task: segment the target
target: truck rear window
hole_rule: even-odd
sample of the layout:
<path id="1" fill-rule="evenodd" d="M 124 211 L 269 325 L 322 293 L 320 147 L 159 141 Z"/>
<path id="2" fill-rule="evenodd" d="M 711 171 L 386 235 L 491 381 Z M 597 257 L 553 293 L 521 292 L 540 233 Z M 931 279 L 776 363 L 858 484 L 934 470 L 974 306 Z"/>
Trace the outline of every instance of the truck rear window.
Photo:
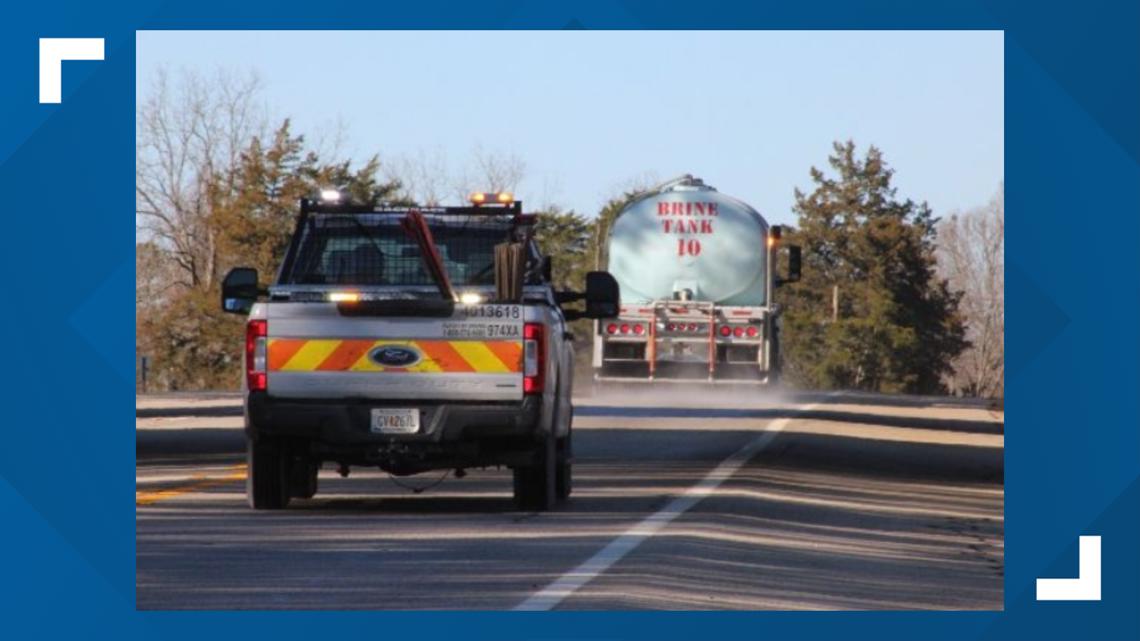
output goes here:
<path id="1" fill-rule="evenodd" d="M 401 216 L 389 214 L 349 214 L 321 215 L 310 216 L 302 229 L 291 268 L 281 276 L 281 284 L 382 286 L 429 286 L 435 284 L 424 267 L 419 248 L 400 226 Z M 495 245 L 507 241 L 511 232 L 511 223 L 486 217 L 455 217 L 427 216 L 429 226 L 453 286 L 494 284 L 493 256 Z"/>

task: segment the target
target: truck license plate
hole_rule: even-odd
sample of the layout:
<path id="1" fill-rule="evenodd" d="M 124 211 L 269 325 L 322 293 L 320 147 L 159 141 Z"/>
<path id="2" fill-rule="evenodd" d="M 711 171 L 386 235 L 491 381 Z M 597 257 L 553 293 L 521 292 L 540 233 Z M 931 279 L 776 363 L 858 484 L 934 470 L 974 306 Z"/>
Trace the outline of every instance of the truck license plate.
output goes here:
<path id="1" fill-rule="evenodd" d="M 412 434 L 418 432 L 420 428 L 420 414 L 418 408 L 372 408 L 371 413 L 371 431 L 375 433 L 392 434 Z"/>

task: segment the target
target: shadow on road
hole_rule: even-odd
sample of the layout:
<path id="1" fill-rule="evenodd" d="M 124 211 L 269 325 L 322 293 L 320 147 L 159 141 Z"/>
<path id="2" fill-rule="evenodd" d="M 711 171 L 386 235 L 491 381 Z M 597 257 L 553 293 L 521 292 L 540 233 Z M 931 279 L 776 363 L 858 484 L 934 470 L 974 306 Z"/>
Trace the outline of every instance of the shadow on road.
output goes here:
<path id="1" fill-rule="evenodd" d="M 136 419 L 153 418 L 170 418 L 203 417 L 209 418 L 218 417 L 239 417 L 243 415 L 243 409 L 240 403 L 236 405 L 196 406 L 144 407 L 136 407 Z"/>
<path id="2" fill-rule="evenodd" d="M 376 473 L 322 479 L 321 493 L 282 512 L 254 512 L 245 508 L 240 483 L 210 489 L 194 499 L 160 503 L 137 513 L 138 608 L 157 608 L 509 608 L 587 558 L 700 481 L 731 447 L 755 438 L 755 431 L 733 430 L 723 433 L 719 458 L 701 450 L 710 433 L 701 430 L 591 429 L 578 434 L 575 496 L 562 509 L 542 514 L 515 512 L 509 499 L 510 475 L 505 471 L 476 472 L 415 496 Z M 1001 608 L 1004 569 L 1002 467 L 1001 449 L 893 442 L 790 431 L 784 433 L 711 494 L 561 606 L 566 608 L 749 609 L 842 609 Z M 422 486 L 437 478 L 426 474 L 404 481 Z M 656 440 L 654 448 L 633 446 Z"/>
<path id="3" fill-rule="evenodd" d="M 584 417 L 608 416 L 636 418 L 742 418 L 768 419 L 789 418 L 804 420 L 815 420 L 909 428 L 954 431 L 987 434 L 1003 434 L 1005 421 L 960 419 L 832 410 L 822 408 L 803 410 L 794 408 L 704 408 L 682 407 L 623 407 L 580 405 L 575 407 L 575 416 Z"/>
<path id="4" fill-rule="evenodd" d="M 893 427 L 979 434 L 1004 434 L 1004 422 L 997 420 L 977 420 L 849 411 L 821 408 L 803 410 L 792 407 L 756 408 L 667 407 L 579 405 L 575 407 L 575 416 L 579 418 L 610 417 L 614 418 L 709 419 L 749 419 L 772 420 L 782 418 L 823 421 L 860 425 Z M 246 444 L 241 429 L 207 427 L 140 428 L 136 430 L 136 457 L 141 458 L 170 454 L 214 454 L 243 452 Z M 186 415 L 202 417 L 229 416 L 221 412 L 232 408 L 175 408 L 179 411 L 194 412 Z M 660 432 L 649 430 L 655 434 L 654 438 L 665 438 L 665 429 Z"/>

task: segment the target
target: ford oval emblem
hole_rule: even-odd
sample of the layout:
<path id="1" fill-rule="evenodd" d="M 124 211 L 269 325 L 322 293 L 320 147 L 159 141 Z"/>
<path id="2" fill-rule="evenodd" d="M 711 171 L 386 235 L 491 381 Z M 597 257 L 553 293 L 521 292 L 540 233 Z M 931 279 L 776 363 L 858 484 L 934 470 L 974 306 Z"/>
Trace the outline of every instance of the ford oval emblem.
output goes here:
<path id="1" fill-rule="evenodd" d="M 404 368 L 414 366 L 422 360 L 422 355 L 418 350 L 412 347 L 403 345 L 380 345 L 369 352 L 369 358 L 378 365 L 385 367 Z"/>

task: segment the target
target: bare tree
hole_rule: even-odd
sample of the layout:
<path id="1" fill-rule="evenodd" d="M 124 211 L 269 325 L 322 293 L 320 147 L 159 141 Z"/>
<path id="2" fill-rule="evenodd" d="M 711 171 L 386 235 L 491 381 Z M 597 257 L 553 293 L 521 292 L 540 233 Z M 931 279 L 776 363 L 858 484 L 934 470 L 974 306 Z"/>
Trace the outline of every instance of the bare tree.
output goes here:
<path id="1" fill-rule="evenodd" d="M 419 149 L 415 154 L 392 157 L 384 163 L 382 170 L 385 180 L 400 182 L 402 195 L 421 205 L 428 206 L 442 205 L 447 198 L 452 180 L 447 154 L 442 148 L 437 147 L 431 150 Z"/>
<path id="2" fill-rule="evenodd" d="M 967 395 L 985 397 L 1000 397 L 1004 395 L 1004 183 L 988 205 L 962 214 L 952 215 L 940 224 L 938 236 L 939 268 L 953 288 L 964 293 L 960 306 L 967 324 L 967 339 L 972 343 L 955 362 L 955 373 L 949 382 L 952 391 Z"/>
<path id="3" fill-rule="evenodd" d="M 267 125 L 266 111 L 258 102 L 260 83 L 255 74 L 241 76 L 221 70 L 209 76 L 191 72 L 181 74 L 175 87 L 166 71 L 162 69 L 155 77 L 150 96 L 138 106 L 136 121 L 136 221 L 141 237 L 154 242 L 168 252 L 177 267 L 177 283 L 190 288 L 208 288 L 214 280 L 217 267 L 217 237 L 207 222 L 210 212 L 207 186 L 212 179 L 226 175 L 225 169 L 236 166 L 242 151 L 254 136 L 264 135 Z"/>
<path id="4" fill-rule="evenodd" d="M 472 192 L 480 191 L 501 192 L 499 191 L 515 192 L 526 174 L 526 165 L 522 158 L 513 153 L 496 152 L 488 151 L 480 145 L 476 145 L 472 151 L 470 163 L 452 178 L 453 193 L 459 202 L 465 201 Z"/>
<path id="5" fill-rule="evenodd" d="M 152 241 L 136 242 L 136 315 L 145 315 L 168 303 L 170 290 L 175 286 L 172 272 L 176 269 L 167 252 L 161 249 Z"/>
<path id="6" fill-rule="evenodd" d="M 386 180 L 397 181 L 401 184 L 401 195 L 422 205 L 433 206 L 444 204 L 450 198 L 457 202 L 465 202 L 473 192 L 482 191 L 497 192 L 501 191 L 516 192 L 526 173 L 525 163 L 517 154 L 491 151 L 477 144 L 472 150 L 466 163 L 456 167 L 442 148 L 418 149 L 415 153 L 393 156 L 386 161 L 382 170 Z"/>

